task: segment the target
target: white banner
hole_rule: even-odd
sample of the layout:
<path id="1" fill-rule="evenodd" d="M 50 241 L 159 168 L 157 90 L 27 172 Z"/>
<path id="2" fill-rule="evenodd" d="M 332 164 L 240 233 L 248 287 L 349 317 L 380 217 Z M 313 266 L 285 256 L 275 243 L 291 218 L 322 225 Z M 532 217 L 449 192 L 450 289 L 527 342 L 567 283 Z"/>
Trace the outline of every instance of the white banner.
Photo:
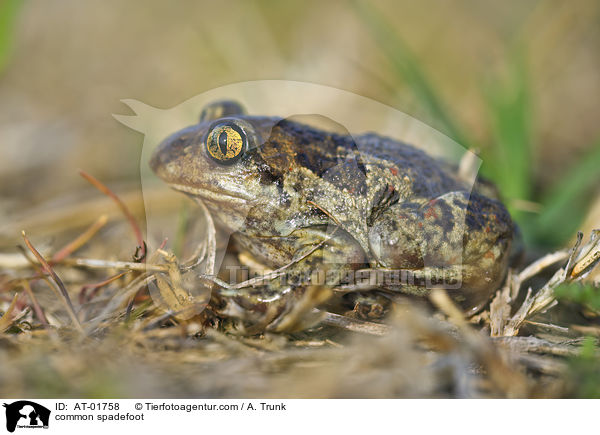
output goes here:
<path id="1" fill-rule="evenodd" d="M 479 432 L 487 434 L 526 433 L 561 434 L 594 428 L 598 424 L 595 410 L 600 403 L 593 400 L 401 400 L 353 400 L 179 399 L 78 400 L 66 399 L 57 400 L 43 399 L 3 400 L 4 409 L 0 418 L 0 433 L 14 433 L 18 435 L 84 434 L 183 433 L 241 434 L 282 435 L 290 433 L 353 433 L 461 434 Z"/>

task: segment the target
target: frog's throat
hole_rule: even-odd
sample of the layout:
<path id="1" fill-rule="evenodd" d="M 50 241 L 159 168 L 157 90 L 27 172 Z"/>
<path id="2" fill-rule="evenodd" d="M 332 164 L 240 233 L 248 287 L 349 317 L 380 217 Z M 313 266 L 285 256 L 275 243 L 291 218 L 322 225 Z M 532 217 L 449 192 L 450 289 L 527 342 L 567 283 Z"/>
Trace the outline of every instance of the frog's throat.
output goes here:
<path id="1" fill-rule="evenodd" d="M 218 191 L 205 188 L 198 188 L 191 186 L 169 183 L 169 186 L 175 190 L 200 198 L 208 204 L 227 204 L 228 207 L 235 206 L 246 206 L 252 198 L 239 192 L 224 191 L 222 190 Z"/>

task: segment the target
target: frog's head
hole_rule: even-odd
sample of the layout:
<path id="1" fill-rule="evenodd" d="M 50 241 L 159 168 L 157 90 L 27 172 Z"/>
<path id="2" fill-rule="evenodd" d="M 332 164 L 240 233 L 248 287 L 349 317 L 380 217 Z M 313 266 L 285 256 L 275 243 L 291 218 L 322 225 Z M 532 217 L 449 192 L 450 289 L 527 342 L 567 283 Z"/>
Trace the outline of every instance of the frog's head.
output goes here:
<path id="1" fill-rule="evenodd" d="M 232 230 L 238 230 L 243 223 L 250 209 L 270 200 L 278 193 L 271 177 L 266 183 L 266 173 L 270 173 L 262 154 L 263 144 L 269 140 L 272 128 L 281 119 L 275 118 L 246 116 L 238 103 L 226 101 L 211 104 L 202 111 L 199 123 L 179 131 L 164 140 L 153 153 L 150 162 L 151 169 L 171 187 L 203 201 L 209 208 L 215 217 Z"/>

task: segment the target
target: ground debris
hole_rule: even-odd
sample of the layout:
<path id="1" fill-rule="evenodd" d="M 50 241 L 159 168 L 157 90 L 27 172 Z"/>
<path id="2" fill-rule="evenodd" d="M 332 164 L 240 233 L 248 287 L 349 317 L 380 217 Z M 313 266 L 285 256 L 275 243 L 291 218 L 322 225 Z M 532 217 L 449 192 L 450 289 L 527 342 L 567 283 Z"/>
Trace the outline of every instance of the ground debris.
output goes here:
<path id="1" fill-rule="evenodd" d="M 216 231 L 206 210 L 201 210 L 208 229 L 206 238 L 179 260 L 165 240 L 154 248 L 139 239 L 139 229 L 132 214 L 108 224 L 103 213 L 82 233 L 62 232 L 57 240 L 66 242 L 54 255 L 47 245 L 24 240 L 29 249 L 21 262 L 15 260 L 19 253 L 2 254 L 0 262 L 0 364 L 0 394 L 13 396 L 94 397 L 200 397 L 453 397 L 472 398 L 495 397 L 571 397 L 575 390 L 570 373 L 581 353 L 584 335 L 600 337 L 598 322 L 580 318 L 566 321 L 543 316 L 557 302 L 552 289 L 564 282 L 581 280 L 598 262 L 599 243 L 597 231 L 583 247 L 580 235 L 574 249 L 547 255 L 521 271 L 512 271 L 487 310 L 467 319 L 442 290 L 433 292 L 428 301 L 393 295 L 391 312 L 384 319 L 365 320 L 321 307 L 337 290 L 315 285 L 280 297 L 274 305 L 256 304 L 251 295 L 266 280 L 276 277 L 282 269 L 230 286 L 215 276 Z M 136 245 L 149 249 L 142 259 L 138 252 L 132 259 L 115 255 L 111 238 L 123 239 L 133 228 L 135 237 L 128 249 L 130 257 Z M 532 278 L 550 273 L 554 274 L 541 288 L 524 290 Z M 198 290 L 198 279 L 204 291 Z"/>

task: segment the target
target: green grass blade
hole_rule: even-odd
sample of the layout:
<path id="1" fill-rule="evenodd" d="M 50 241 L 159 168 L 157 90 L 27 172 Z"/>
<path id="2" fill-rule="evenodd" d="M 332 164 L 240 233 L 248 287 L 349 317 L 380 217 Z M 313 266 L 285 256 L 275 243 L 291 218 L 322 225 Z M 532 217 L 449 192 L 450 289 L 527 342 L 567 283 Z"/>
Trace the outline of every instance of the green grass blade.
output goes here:
<path id="1" fill-rule="evenodd" d="M 483 158 L 484 171 L 497 183 L 500 190 L 507 199 L 531 200 L 532 191 L 532 165 L 533 144 L 531 131 L 532 113 L 530 101 L 528 75 L 522 55 L 516 51 L 509 65 L 508 77 L 504 80 L 497 79 L 489 83 L 484 89 L 492 130 L 492 146 L 484 151 Z M 512 208 L 511 212 L 518 218 L 520 213 Z M 490 165 L 485 164 L 490 161 Z"/>
<path id="2" fill-rule="evenodd" d="M 21 4 L 21 0 L 0 0 L 0 72 L 1 74 L 8 63 L 12 48 L 14 24 L 18 15 L 18 10 Z"/>
<path id="3" fill-rule="evenodd" d="M 573 282 L 560 285 L 554 291 L 556 298 L 560 301 L 565 301 L 578 304 L 584 308 L 597 314 L 600 314 L 600 289 L 590 284 L 583 284 L 579 282 Z"/>
<path id="4" fill-rule="evenodd" d="M 540 243 L 547 244 L 561 244 L 573 236 L 585 215 L 586 211 L 596 198 L 591 195 L 598 192 L 600 184 L 600 140 L 598 140 L 589 152 L 548 190 L 542 196 L 543 211 L 537 222 L 537 237 Z"/>
<path id="5" fill-rule="evenodd" d="M 600 356 L 597 346 L 597 340 L 590 336 L 585 338 L 582 344 L 580 352 L 577 356 L 568 359 L 568 369 L 565 373 L 564 377 L 573 390 L 571 394 L 575 398 L 593 398 L 600 399 Z"/>
<path id="6" fill-rule="evenodd" d="M 418 101 L 445 130 L 446 134 L 467 148 L 469 143 L 466 136 L 457 125 L 434 90 L 426 76 L 420 67 L 418 61 L 394 29 L 379 11 L 374 8 L 372 4 L 360 1 L 352 2 L 358 16 L 366 25 L 380 47 L 388 58 L 399 77 L 404 80 Z"/>

